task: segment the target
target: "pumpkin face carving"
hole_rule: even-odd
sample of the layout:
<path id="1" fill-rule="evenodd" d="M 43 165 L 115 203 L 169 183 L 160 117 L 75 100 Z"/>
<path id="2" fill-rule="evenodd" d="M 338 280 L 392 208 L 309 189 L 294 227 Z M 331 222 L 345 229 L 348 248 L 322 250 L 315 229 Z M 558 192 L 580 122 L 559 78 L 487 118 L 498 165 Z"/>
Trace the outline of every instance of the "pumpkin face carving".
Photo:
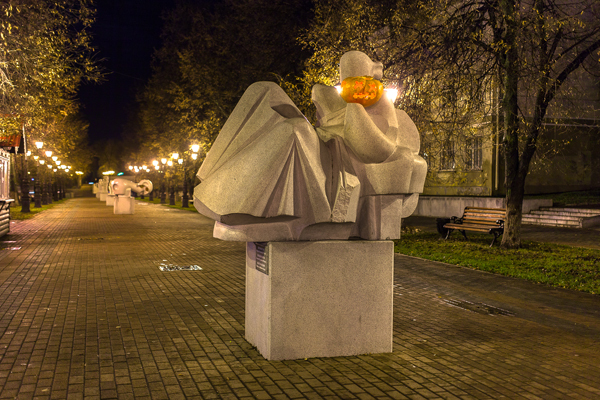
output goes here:
<path id="1" fill-rule="evenodd" d="M 361 104 L 365 107 L 368 107 L 376 103 L 381 97 L 383 93 L 383 86 L 381 82 L 370 76 L 362 76 L 358 77 L 349 77 L 343 80 L 341 84 L 342 91 L 341 92 L 341 97 L 348 103 L 357 103 Z"/>

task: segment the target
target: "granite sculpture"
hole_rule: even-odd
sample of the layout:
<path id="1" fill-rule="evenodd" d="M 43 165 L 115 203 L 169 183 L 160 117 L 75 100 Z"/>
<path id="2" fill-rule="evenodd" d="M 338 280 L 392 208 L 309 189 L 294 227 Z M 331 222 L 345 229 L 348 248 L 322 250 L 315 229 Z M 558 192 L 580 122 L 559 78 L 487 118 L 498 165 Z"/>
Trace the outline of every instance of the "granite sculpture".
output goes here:
<path id="1" fill-rule="evenodd" d="M 343 55 L 340 62 L 342 90 L 322 85 L 313 87 L 312 98 L 317 110 L 318 125 L 313 127 L 279 86 L 270 82 L 258 82 L 249 87 L 225 124 L 197 174 L 201 182 L 194 190 L 194 204 L 199 212 L 215 220 L 213 236 L 220 239 L 246 242 L 245 338 L 268 360 L 342 356 L 393 351 L 393 309 L 394 259 L 392 239 L 400 238 L 401 220 L 414 211 L 425 180 L 426 163 L 419 155 L 419 134 L 414 124 L 404 111 L 395 109 L 393 102 L 382 94 L 382 66 L 363 53 L 353 51 Z"/>
<path id="2" fill-rule="evenodd" d="M 142 180 L 138 183 L 122 178 L 116 178 L 111 182 L 111 186 L 114 198 L 113 209 L 114 214 L 135 214 L 135 198 L 131 196 L 131 192 L 141 195 L 147 195 L 153 190 L 153 186 L 151 180 Z"/>
<path id="3" fill-rule="evenodd" d="M 153 183 L 149 180 L 142 180 L 138 183 L 122 178 L 115 178 L 111 183 L 112 194 L 117 195 L 126 195 L 126 190 L 130 189 L 130 194 L 131 192 L 135 193 L 139 195 L 146 195 L 150 193 L 153 189 Z"/>
<path id="4" fill-rule="evenodd" d="M 106 201 L 107 196 L 109 192 L 109 178 L 108 176 L 104 176 L 98 183 L 98 191 L 97 196 L 100 200 L 101 201 Z"/>
<path id="5" fill-rule="evenodd" d="M 259 82 L 249 86 L 215 141 L 197 175 L 200 181 L 194 192 L 194 204 L 199 212 L 215 220 L 214 237 L 226 240 L 253 242 L 346 239 L 351 237 L 374 240 L 399 238 L 401 219 L 410 215 L 417 206 L 418 195 L 422 192 L 427 168 L 425 161 L 418 155 L 420 142 L 416 126 L 404 111 L 396 109 L 392 101 L 384 96 L 370 101 L 366 107 L 360 102 L 346 102 L 335 87 L 320 85 L 313 86 L 312 99 L 317 109 L 318 123 L 315 130 L 281 88 L 273 82 Z M 360 85 L 354 77 L 367 78 L 368 83 L 382 79 L 382 63 L 374 62 L 363 52 L 352 51 L 343 55 L 340 61 L 340 80 Z"/>

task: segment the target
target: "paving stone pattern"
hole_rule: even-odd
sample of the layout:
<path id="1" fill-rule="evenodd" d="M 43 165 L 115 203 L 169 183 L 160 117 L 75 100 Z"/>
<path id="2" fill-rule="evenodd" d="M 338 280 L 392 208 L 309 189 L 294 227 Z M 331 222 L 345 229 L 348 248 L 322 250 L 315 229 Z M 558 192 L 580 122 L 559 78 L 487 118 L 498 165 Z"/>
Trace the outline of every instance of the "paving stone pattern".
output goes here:
<path id="1" fill-rule="evenodd" d="M 404 256 L 395 258 L 394 353 L 278 362 L 266 361 L 244 338 L 244 244 L 219 241 L 212 238 L 212 222 L 195 213 L 138 202 L 135 215 L 112 215 L 112 208 L 94 198 L 78 198 L 67 202 L 26 221 L 12 223 L 12 232 L 0 241 L 0 399 L 130 399 L 286 399 L 290 398 L 397 399 L 600 398 L 600 297 L 541 286 L 513 279 Z M 203 270 L 162 272 L 160 264 L 199 265 Z"/>

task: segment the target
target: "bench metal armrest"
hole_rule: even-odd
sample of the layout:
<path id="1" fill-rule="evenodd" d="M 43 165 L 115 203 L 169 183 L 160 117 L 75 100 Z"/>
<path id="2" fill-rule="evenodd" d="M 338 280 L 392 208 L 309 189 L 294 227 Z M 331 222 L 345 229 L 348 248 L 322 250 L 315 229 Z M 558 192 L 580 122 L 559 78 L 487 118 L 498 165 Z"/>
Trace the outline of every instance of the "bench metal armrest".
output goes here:
<path id="1" fill-rule="evenodd" d="M 463 222 L 463 217 L 458 217 L 455 216 L 451 217 L 451 222 L 453 223 L 462 224 Z"/>

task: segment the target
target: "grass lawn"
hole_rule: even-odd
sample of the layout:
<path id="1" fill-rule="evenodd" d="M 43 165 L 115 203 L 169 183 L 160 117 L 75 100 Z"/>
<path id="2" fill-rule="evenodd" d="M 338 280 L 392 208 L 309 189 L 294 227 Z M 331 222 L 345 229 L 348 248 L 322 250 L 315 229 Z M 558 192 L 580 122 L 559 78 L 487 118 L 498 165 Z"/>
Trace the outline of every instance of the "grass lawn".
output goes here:
<path id="1" fill-rule="evenodd" d="M 443 240 L 438 233 L 418 233 L 403 233 L 401 240 L 395 241 L 395 252 L 403 254 L 428 259 L 514 277 L 552 286 L 577 290 L 600 295 L 600 250 L 578 248 L 554 244 L 524 241 L 520 250 L 502 250 L 497 244 L 490 249 L 491 235 L 470 235 L 469 241 L 465 241 L 461 234 L 456 232 L 447 240 Z"/>
<path id="2" fill-rule="evenodd" d="M 10 212 L 10 216 L 11 220 L 25 220 L 33 217 L 39 213 L 51 208 L 59 204 L 63 204 L 67 199 L 62 199 L 64 200 L 55 201 L 51 204 L 47 205 L 43 205 L 41 208 L 34 207 L 34 203 L 32 200 L 30 207 L 30 213 L 21 213 L 21 206 L 12 206 Z"/>

